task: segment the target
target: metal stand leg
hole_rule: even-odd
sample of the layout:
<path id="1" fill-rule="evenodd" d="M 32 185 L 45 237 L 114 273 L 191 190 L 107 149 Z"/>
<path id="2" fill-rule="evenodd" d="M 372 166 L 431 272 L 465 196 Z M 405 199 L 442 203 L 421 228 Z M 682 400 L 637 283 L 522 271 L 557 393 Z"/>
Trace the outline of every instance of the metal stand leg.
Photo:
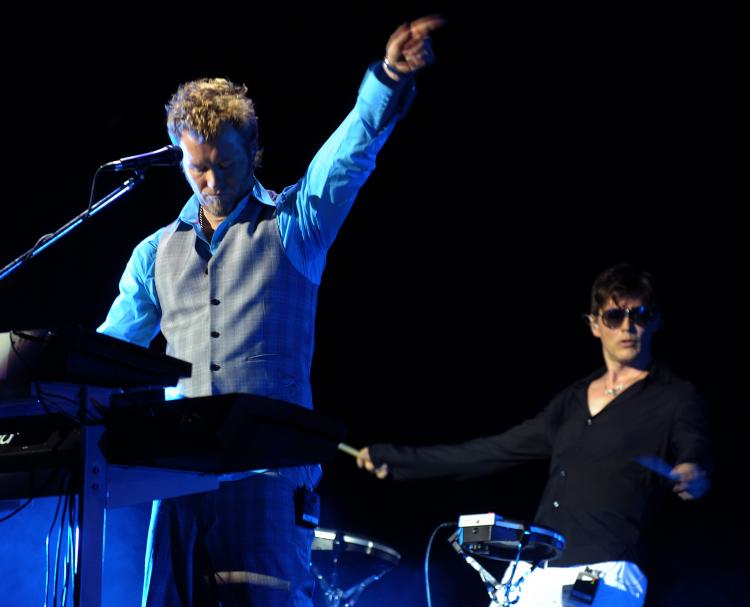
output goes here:
<path id="1" fill-rule="evenodd" d="M 78 540 L 75 591 L 75 603 L 77 607 L 97 607 L 101 604 L 102 572 L 104 549 L 104 535 L 105 522 L 107 463 L 99 448 L 99 442 L 104 432 L 104 427 L 100 425 L 83 425 L 81 435 L 82 443 L 83 473 L 77 532 Z"/>
<path id="2" fill-rule="evenodd" d="M 102 420 L 98 418 L 97 406 L 108 403 L 113 389 L 64 383 L 46 384 L 37 383 L 36 388 L 39 398 L 57 410 L 66 411 L 69 416 L 76 418 L 80 426 L 80 455 L 78 473 L 80 488 L 76 528 L 73 532 L 75 551 L 73 567 L 75 571 L 73 590 L 74 604 L 78 607 L 100 607 L 101 601 L 105 519 L 107 495 L 107 462 L 100 448 L 100 442 L 105 430 Z M 70 405 L 78 402 L 77 409 Z"/>
<path id="3" fill-rule="evenodd" d="M 347 550 L 347 544 L 345 534 L 337 531 L 331 546 L 332 560 L 332 566 L 329 573 L 330 581 L 324 575 L 315 565 L 311 563 L 311 569 L 318 581 L 325 598 L 326 607 L 352 607 L 357 603 L 363 592 L 370 584 L 379 580 L 390 570 L 393 565 L 382 567 L 379 571 L 364 578 L 348 588 L 341 588 L 339 577 L 342 559 Z M 391 551 L 399 560 L 400 554 Z M 370 548 L 374 544 L 370 542 Z"/>
<path id="4" fill-rule="evenodd" d="M 512 586 L 512 577 L 503 585 L 475 559 L 464 550 L 458 540 L 458 532 L 455 532 L 448 541 L 459 556 L 479 574 L 480 578 L 484 584 L 491 601 L 489 607 L 509 607 L 517 601 L 517 598 L 513 600 L 509 597 Z"/>

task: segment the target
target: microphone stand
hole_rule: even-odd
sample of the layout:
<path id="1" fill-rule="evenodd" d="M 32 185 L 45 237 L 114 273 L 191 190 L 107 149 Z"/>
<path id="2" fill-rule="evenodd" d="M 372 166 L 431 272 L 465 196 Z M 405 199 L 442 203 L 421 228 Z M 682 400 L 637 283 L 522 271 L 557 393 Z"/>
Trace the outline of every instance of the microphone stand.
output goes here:
<path id="1" fill-rule="evenodd" d="M 21 268 L 30 260 L 67 234 L 80 226 L 91 216 L 95 214 L 134 188 L 144 180 L 144 175 L 142 171 L 136 171 L 134 175 L 85 211 L 77 216 L 53 233 L 41 237 L 30 250 L 20 256 L 0 270 L 0 282 L 16 271 Z"/>

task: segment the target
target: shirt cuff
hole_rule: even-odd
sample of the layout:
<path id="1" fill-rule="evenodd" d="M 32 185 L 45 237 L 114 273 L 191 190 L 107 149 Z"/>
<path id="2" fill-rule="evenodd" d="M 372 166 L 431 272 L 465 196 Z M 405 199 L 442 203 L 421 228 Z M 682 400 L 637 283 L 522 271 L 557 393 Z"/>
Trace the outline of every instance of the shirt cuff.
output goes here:
<path id="1" fill-rule="evenodd" d="M 380 60 L 370 65 L 370 69 L 379 81 L 384 84 L 395 90 L 396 89 L 402 88 L 408 83 L 414 82 L 414 74 L 403 74 L 398 81 L 394 80 L 387 74 L 383 65 L 383 60 Z"/>
<path id="2" fill-rule="evenodd" d="M 392 80 L 384 71 L 381 61 L 371 63 L 358 91 L 360 99 L 372 108 L 372 118 L 369 122 L 378 130 L 383 129 L 393 121 L 399 119 L 404 116 L 412 104 L 416 91 L 413 75 L 408 75 L 397 81 Z"/>

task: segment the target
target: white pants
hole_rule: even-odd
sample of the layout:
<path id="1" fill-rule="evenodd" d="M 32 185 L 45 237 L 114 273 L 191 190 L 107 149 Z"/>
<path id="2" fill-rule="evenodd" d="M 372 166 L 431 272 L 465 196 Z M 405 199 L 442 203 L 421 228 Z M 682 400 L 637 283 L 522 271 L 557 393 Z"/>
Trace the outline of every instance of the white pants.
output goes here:
<path id="1" fill-rule="evenodd" d="M 514 607 L 579 607 L 587 604 L 568 597 L 563 598 L 563 587 L 574 584 L 579 573 L 583 572 L 587 567 L 599 573 L 601 577 L 592 607 L 643 607 L 647 586 L 647 579 L 638 566 L 633 563 L 625 561 L 611 561 L 571 567 L 558 567 L 538 568 L 530 573 L 531 565 L 525 562 L 520 562 L 515 572 L 513 583 L 524 576 L 517 593 L 511 592 L 510 601 L 519 596 L 518 602 L 514 603 Z M 513 568 L 512 563 L 508 568 L 502 581 L 506 582 Z M 501 605 L 504 597 L 498 597 Z"/>

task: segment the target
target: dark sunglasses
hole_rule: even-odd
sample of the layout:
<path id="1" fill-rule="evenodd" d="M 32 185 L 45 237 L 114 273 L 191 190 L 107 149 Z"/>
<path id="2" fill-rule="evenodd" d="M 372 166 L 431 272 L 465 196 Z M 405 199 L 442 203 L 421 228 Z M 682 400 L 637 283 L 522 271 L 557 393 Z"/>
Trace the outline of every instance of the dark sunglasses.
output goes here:
<path id="1" fill-rule="evenodd" d="M 611 329 L 617 329 L 622 325 L 626 318 L 637 325 L 643 327 L 647 326 L 654 318 L 655 314 L 655 309 L 643 305 L 632 308 L 612 308 L 599 312 L 604 325 Z"/>

